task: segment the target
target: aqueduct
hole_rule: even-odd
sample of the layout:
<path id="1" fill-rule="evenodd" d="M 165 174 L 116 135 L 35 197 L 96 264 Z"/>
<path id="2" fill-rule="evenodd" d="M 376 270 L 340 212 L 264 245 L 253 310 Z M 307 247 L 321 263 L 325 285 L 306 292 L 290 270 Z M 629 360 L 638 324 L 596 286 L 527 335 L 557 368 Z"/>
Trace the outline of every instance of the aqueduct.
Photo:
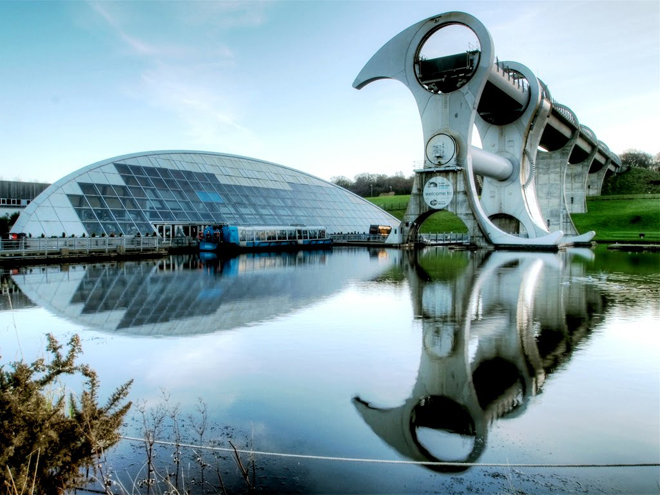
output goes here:
<path id="1" fill-rule="evenodd" d="M 368 62 L 354 81 L 353 86 L 359 89 L 378 79 L 395 79 L 407 86 L 416 100 L 421 119 L 425 146 L 423 168 L 416 170 L 411 198 L 401 226 L 403 243 L 416 238 L 421 222 L 442 208 L 455 213 L 466 225 L 474 243 L 483 246 L 554 249 L 560 244 L 589 243 L 596 233 L 590 232 L 580 235 L 571 220 L 570 213 L 586 212 L 586 195 L 599 195 L 606 172 L 620 167 L 620 159 L 588 128 L 580 124 L 575 114 L 569 108 L 554 101 L 546 85 L 521 63 L 498 61 L 490 34 L 480 21 L 465 12 L 449 12 L 414 24 L 387 42 Z M 473 40 L 461 51 L 448 44 L 437 55 L 431 41 L 444 31 L 458 28 L 469 33 Z M 474 132 L 478 133 L 482 147 L 472 145 Z"/>

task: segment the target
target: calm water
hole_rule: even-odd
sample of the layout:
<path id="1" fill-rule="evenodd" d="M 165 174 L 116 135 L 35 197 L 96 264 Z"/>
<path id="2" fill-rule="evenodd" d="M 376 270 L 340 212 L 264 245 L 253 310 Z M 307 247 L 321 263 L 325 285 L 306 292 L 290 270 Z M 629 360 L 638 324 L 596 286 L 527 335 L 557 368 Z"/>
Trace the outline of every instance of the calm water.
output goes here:
<path id="1" fill-rule="evenodd" d="M 99 372 L 105 392 L 132 378 L 131 399 L 150 412 L 179 404 L 183 440 L 195 443 L 200 403 L 208 407 L 208 426 L 201 441 L 228 448 L 228 440 L 261 451 L 361 459 L 498 463 L 660 463 L 660 255 L 576 249 L 556 254 L 449 251 L 441 248 L 413 251 L 336 248 L 332 251 L 240 257 L 221 262 L 184 256 L 155 261 L 28 268 L 3 277 L 7 289 L 0 302 L 0 347 L 3 363 L 23 356 L 30 361 L 42 353 L 47 330 L 64 342 L 75 332 L 83 338 L 84 360 Z M 256 456 L 254 473 L 260 490 L 277 492 L 370 493 L 507 493 L 524 492 L 659 493 L 659 468 L 463 468 Z M 143 447 L 125 440 L 109 454 L 108 462 L 126 486 L 145 475 Z M 216 464 L 233 494 L 244 487 L 232 459 L 207 453 L 206 479 L 217 483 Z M 192 451 L 183 451 L 187 487 L 201 477 Z M 142 419 L 135 406 L 123 432 L 139 436 Z M 172 447 L 161 447 L 157 459 L 161 472 L 172 466 Z M 164 440 L 173 438 L 168 418 L 158 433 Z"/>

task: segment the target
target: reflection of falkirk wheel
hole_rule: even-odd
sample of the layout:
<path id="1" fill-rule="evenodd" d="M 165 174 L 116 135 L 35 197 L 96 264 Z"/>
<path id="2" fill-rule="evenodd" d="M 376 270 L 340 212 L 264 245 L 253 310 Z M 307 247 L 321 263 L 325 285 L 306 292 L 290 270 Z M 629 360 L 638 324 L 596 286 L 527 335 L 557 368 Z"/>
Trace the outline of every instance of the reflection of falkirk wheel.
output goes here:
<path id="1" fill-rule="evenodd" d="M 560 243 L 589 242 L 595 233 L 578 236 L 570 218 L 561 219 L 569 211 L 565 204 L 566 163 L 560 165 L 553 154 L 551 168 L 540 177 L 557 187 L 542 189 L 545 196 L 539 198 L 536 165 L 539 147 L 557 141 L 556 136 L 578 136 L 572 144 L 589 153 L 595 149 L 605 160 L 605 172 L 614 158 L 607 148 L 591 139 L 579 138 L 580 124 L 568 122 L 560 107 L 553 102 L 542 83 L 523 64 L 496 62 L 493 43 L 488 31 L 477 19 L 466 13 L 450 12 L 418 23 L 403 31 L 383 46 L 364 67 L 352 85 L 358 89 L 378 79 L 389 78 L 399 80 L 407 86 L 415 97 L 421 117 L 425 144 L 424 168 L 416 171 L 411 199 L 402 225 L 403 241 L 414 241 L 422 222 L 437 210 L 446 209 L 456 214 L 466 225 L 475 244 L 484 246 L 554 248 Z M 466 46 L 466 51 L 427 59 L 422 53 L 427 42 L 440 30 L 458 25 L 472 32 L 478 47 Z M 483 150 L 471 145 L 475 125 L 481 137 Z M 551 191 L 561 206 L 551 212 L 547 195 Z M 586 175 L 583 175 L 582 189 L 587 187 Z M 604 178 L 604 171 L 594 183 Z M 571 187 L 580 181 L 570 181 Z"/>
<path id="2" fill-rule="evenodd" d="M 545 382 L 546 375 L 556 368 L 558 351 L 576 345 L 568 331 L 561 279 L 565 270 L 562 261 L 557 255 L 496 252 L 490 255 L 483 264 L 475 255 L 457 277 L 442 281 L 431 279 L 417 261 L 415 253 L 405 273 L 410 285 L 416 315 L 421 318 L 423 330 L 422 353 L 416 381 L 410 396 L 401 406 L 388 408 L 376 406 L 359 397 L 354 399 L 354 405 L 372 430 L 405 457 L 421 462 L 447 462 L 455 465 L 428 465 L 439 471 L 462 471 L 470 466 L 460 464 L 477 462 L 486 447 L 489 425 L 494 421 L 517 416 L 524 412 L 530 398 L 537 394 Z M 582 301 L 580 309 L 575 308 L 573 317 L 581 313 L 586 318 L 585 295 L 571 294 L 571 300 Z"/>

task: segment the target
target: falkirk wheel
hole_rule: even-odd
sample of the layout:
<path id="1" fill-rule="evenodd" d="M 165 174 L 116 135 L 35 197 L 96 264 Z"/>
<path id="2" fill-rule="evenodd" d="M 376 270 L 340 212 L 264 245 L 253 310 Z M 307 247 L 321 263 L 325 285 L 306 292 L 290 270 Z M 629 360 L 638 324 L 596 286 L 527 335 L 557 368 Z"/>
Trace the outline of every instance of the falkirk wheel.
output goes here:
<path id="1" fill-rule="evenodd" d="M 593 231 L 580 235 L 571 220 L 570 213 L 586 212 L 586 196 L 599 194 L 606 172 L 620 167 L 620 161 L 588 127 L 581 125 L 572 110 L 553 101 L 545 84 L 520 62 L 501 62 L 496 58 L 492 39 L 484 25 L 473 16 L 460 12 L 449 12 L 414 24 L 387 42 L 368 62 L 354 81 L 353 87 L 360 89 L 378 79 L 395 79 L 407 86 L 416 100 L 422 123 L 424 146 L 424 167 L 416 170 L 411 198 L 401 226 L 402 242 L 414 242 L 420 226 L 427 217 L 442 209 L 453 212 L 465 223 L 474 243 L 481 246 L 554 249 L 559 245 L 588 243 L 596 235 Z M 473 34 L 474 43 L 465 45 L 463 52 L 448 43 L 440 56 L 425 54 L 425 47 L 436 34 L 455 27 L 466 28 Z M 472 146 L 474 132 L 478 132 L 483 147 Z"/>

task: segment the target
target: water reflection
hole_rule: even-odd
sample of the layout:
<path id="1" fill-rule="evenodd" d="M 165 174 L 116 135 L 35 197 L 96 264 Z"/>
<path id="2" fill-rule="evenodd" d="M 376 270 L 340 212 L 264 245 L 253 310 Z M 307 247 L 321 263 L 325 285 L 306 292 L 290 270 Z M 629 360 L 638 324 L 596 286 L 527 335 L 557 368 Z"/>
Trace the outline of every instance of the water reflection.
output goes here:
<path id="1" fill-rule="evenodd" d="M 253 253 L 227 259 L 219 259 L 215 256 L 181 255 L 154 261 L 148 261 L 30 268 L 12 275 L 12 281 L 30 300 L 54 313 L 68 318 L 83 326 L 138 335 L 163 336 L 191 335 L 235 328 L 283 315 L 316 302 L 338 291 L 351 280 L 368 280 L 376 277 L 399 258 L 401 252 L 394 250 L 384 251 L 380 254 L 368 251 L 347 249 L 335 251 L 304 251 L 289 253 Z"/>
<path id="2" fill-rule="evenodd" d="M 471 253 L 436 250 L 422 253 L 410 252 L 403 262 L 403 270 L 410 286 L 415 314 L 422 326 L 422 353 L 416 381 L 409 398 L 401 405 L 394 407 L 379 406 L 360 396 L 352 399 L 356 408 L 374 432 L 404 456 L 417 461 L 476 462 L 486 447 L 489 426 L 495 421 L 520 415 L 533 397 L 540 392 L 546 379 L 572 352 L 589 333 L 595 321 L 603 313 L 604 298 L 589 285 L 570 283 L 584 271 L 584 263 L 571 263 L 572 258 L 593 259 L 591 250 L 572 250 L 561 255 L 545 253 L 476 252 Z M 437 471 L 463 471 L 465 467 L 431 466 Z"/>

